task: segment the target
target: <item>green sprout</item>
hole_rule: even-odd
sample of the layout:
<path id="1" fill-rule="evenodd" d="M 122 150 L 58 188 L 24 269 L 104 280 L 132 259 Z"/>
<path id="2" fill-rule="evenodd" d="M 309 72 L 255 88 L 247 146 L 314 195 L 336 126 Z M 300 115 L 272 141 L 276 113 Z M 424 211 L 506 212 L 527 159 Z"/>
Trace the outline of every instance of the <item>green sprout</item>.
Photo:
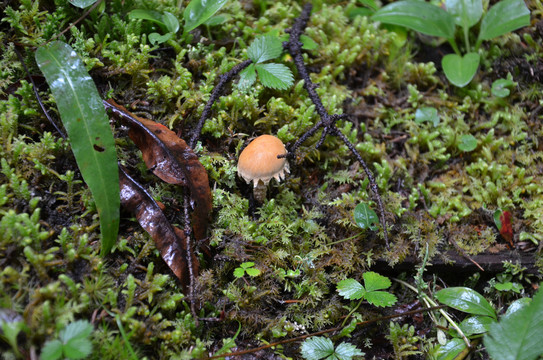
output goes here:
<path id="1" fill-rule="evenodd" d="M 256 276 L 260 275 L 261 271 L 258 269 L 254 268 L 254 262 L 244 262 L 239 267 L 234 270 L 234 276 L 237 278 L 241 278 L 246 274 L 252 277 L 256 277 Z"/>
<path id="2" fill-rule="evenodd" d="M 446 55 L 442 58 L 442 66 L 447 79 L 453 84 L 459 87 L 463 87 L 470 83 L 477 71 L 481 60 L 479 50 L 482 41 L 489 40 L 513 31 L 530 24 L 530 13 L 523 0 L 502 0 L 489 9 L 484 15 L 483 0 L 468 0 L 464 1 L 448 0 L 444 1 L 446 11 L 436 5 L 422 1 L 406 0 L 391 3 L 375 12 L 371 19 L 384 23 L 403 26 L 424 34 L 444 38 L 450 43 L 455 53 Z M 474 47 L 470 42 L 470 36 L 469 29 L 480 23 L 478 36 Z M 464 54 L 460 50 L 456 41 L 456 26 L 460 27 L 464 45 Z"/>

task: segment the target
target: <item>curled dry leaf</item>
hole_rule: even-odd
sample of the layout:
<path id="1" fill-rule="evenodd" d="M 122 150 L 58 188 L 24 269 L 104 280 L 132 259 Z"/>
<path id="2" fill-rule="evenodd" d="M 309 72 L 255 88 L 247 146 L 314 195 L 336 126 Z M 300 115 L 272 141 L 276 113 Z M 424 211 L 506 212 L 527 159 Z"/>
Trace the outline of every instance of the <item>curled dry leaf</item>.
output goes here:
<path id="1" fill-rule="evenodd" d="M 192 256 L 193 272 L 195 275 L 198 270 L 198 260 L 192 251 L 189 253 L 186 247 L 185 235 L 183 231 L 178 228 L 172 226 L 155 200 L 135 181 L 119 165 L 120 193 L 121 205 L 134 214 L 141 226 L 148 232 L 155 242 L 157 248 L 160 252 L 163 259 L 173 272 L 180 279 L 184 292 L 187 293 L 190 283 L 190 279 L 188 265 L 188 256 Z"/>
<path id="2" fill-rule="evenodd" d="M 193 213 L 192 221 L 194 236 L 197 241 L 206 238 L 206 230 L 212 208 L 212 199 L 207 172 L 199 161 L 197 156 L 188 145 L 173 132 L 163 125 L 136 116 L 112 100 L 104 101 L 104 105 L 112 111 L 129 129 L 129 136 L 141 151 L 146 165 L 153 173 L 164 181 L 171 184 L 180 184 L 189 188 Z"/>

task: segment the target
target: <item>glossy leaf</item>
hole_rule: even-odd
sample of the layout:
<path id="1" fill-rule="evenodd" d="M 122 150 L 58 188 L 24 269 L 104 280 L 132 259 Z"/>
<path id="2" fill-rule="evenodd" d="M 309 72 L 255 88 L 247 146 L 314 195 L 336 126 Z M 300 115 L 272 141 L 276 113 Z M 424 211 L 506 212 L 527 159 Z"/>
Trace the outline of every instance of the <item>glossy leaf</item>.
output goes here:
<path id="1" fill-rule="evenodd" d="M 542 339 L 543 329 L 543 291 L 539 290 L 532 300 L 531 304 L 515 312 L 506 318 L 503 318 L 497 323 L 492 324 L 488 333 L 484 338 L 484 343 L 489 354 L 493 359 L 512 360 L 534 360 L 543 354 L 543 343 Z"/>
<path id="2" fill-rule="evenodd" d="M 189 255 L 187 248 L 186 239 L 183 231 L 171 225 L 159 206 L 147 191 L 133 179 L 122 169 L 119 170 L 120 180 L 121 205 L 134 214 L 137 220 L 145 231 L 147 231 L 155 243 L 163 259 L 180 281 L 186 294 L 190 283 L 188 261 L 190 255 L 193 268 L 193 274 L 197 274 L 199 265 L 198 260 L 192 251 Z"/>
<path id="3" fill-rule="evenodd" d="M 176 16 L 169 12 L 164 11 L 161 17 L 162 21 L 166 27 L 168 31 L 172 33 L 176 33 L 179 29 L 179 22 Z"/>
<path id="4" fill-rule="evenodd" d="M 183 17 L 185 22 L 184 28 L 184 32 L 189 32 L 205 22 L 215 14 L 219 10 L 226 4 L 227 0 L 192 0 L 185 9 Z"/>
<path id="5" fill-rule="evenodd" d="M 474 77 L 479 67 L 480 57 L 477 53 L 468 53 L 463 56 L 460 56 L 456 54 L 451 54 L 445 55 L 442 59 L 442 66 L 447 79 L 456 86 L 463 87 L 467 85 Z"/>
<path id="6" fill-rule="evenodd" d="M 283 47 L 281 41 L 278 37 L 274 36 L 267 35 L 258 37 L 253 41 L 247 50 L 247 54 L 249 58 L 256 64 L 260 63 L 279 57 L 283 51 Z"/>
<path id="7" fill-rule="evenodd" d="M 464 287 L 452 287 L 450 288 L 446 288 L 436 292 L 435 296 L 440 302 L 453 308 L 461 311 L 476 315 L 484 315 L 496 319 L 496 313 L 492 307 L 484 297 L 472 289 Z"/>
<path id="8" fill-rule="evenodd" d="M 467 318 L 462 321 L 459 325 L 460 328 L 466 336 L 485 333 L 489 330 L 490 324 L 493 324 L 496 320 L 488 316 L 476 315 Z"/>
<path id="9" fill-rule="evenodd" d="M 454 338 L 449 341 L 446 345 L 440 347 L 437 354 L 437 360 L 456 360 L 459 354 L 466 349 L 466 345 L 463 340 L 458 338 Z"/>
<path id="10" fill-rule="evenodd" d="M 285 90 L 292 86 L 294 80 L 293 75 L 289 68 L 282 64 L 270 63 L 264 64 L 257 64 L 255 67 L 262 85 L 274 89 Z"/>
<path id="11" fill-rule="evenodd" d="M 449 38 L 454 38 L 455 26 L 455 22 L 454 17 L 439 7 L 423 1 L 411 0 L 405 0 L 391 3 L 378 10 L 372 17 L 373 20 L 389 24 L 400 25 L 427 35 Z"/>
<path id="12" fill-rule="evenodd" d="M 36 60 L 40 69 L 44 74 L 53 94 L 63 123 L 67 131 L 69 139 L 75 158 L 84 180 L 91 191 L 100 217 L 100 226 L 102 238 L 101 251 L 103 255 L 107 254 L 113 246 L 117 237 L 119 222 L 119 185 L 117 159 L 112 132 L 100 97 L 93 81 L 86 70 L 84 63 L 70 46 L 56 40 L 47 46 L 41 47 L 36 51 Z"/>
<path id="13" fill-rule="evenodd" d="M 92 5 L 98 1 L 96 0 L 69 0 L 70 3 L 75 6 L 83 9 L 88 7 Z"/>
<path id="14" fill-rule="evenodd" d="M 195 239 L 199 241 L 206 238 L 206 231 L 212 206 L 211 192 L 207 172 L 197 157 L 184 140 L 180 139 L 175 133 L 164 126 L 155 122 L 138 117 L 130 113 L 123 107 L 110 100 L 104 104 L 129 127 L 129 136 L 142 152 L 143 159 L 147 167 L 152 170 L 154 174 L 167 183 L 182 185 L 188 187 L 193 205 L 193 213 L 192 222 Z"/>
<path id="15" fill-rule="evenodd" d="M 454 17 L 455 22 L 457 25 L 467 29 L 478 23 L 482 16 L 483 12 L 483 7 L 482 0 L 445 0 L 446 11 Z"/>
<path id="16" fill-rule="evenodd" d="M 519 299 L 510 304 L 505 313 L 501 318 L 501 320 L 502 320 L 506 318 L 520 310 L 532 303 L 532 299 L 527 297 L 523 298 Z"/>
<path id="17" fill-rule="evenodd" d="M 379 224 L 379 220 L 376 213 L 365 203 L 360 203 L 355 207 L 354 214 L 354 219 L 357 225 L 363 229 L 369 229 L 373 231 L 377 230 L 379 228 L 375 224 Z"/>
<path id="18" fill-rule="evenodd" d="M 524 0 L 503 0 L 498 3 L 489 9 L 482 21 L 479 34 L 478 41 L 488 40 L 502 35 L 528 25 L 530 24 L 530 12 L 525 3 Z"/>
<path id="19" fill-rule="evenodd" d="M 500 219 L 502 214 L 502 211 L 499 209 L 497 210 L 495 210 L 494 214 L 493 212 L 493 217 L 495 224 L 499 231 L 500 229 L 501 231 L 502 223 Z"/>
<path id="20" fill-rule="evenodd" d="M 466 135 L 462 135 L 460 139 L 460 143 L 458 145 L 459 150 L 463 151 L 464 152 L 470 152 L 476 149 L 477 145 L 477 140 L 473 135 L 469 134 L 464 134 Z"/>

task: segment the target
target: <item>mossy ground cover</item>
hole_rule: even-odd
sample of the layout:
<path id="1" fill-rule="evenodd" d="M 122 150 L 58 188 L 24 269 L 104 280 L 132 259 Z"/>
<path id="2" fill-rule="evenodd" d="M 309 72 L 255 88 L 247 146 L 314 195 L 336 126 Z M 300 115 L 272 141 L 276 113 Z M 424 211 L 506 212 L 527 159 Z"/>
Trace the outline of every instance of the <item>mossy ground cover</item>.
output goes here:
<path id="1" fill-rule="evenodd" d="M 527 0 L 532 25 L 484 44 L 480 70 L 465 89 L 450 85 L 439 67 L 440 57 L 451 49 L 433 46 L 413 32 L 406 39 L 363 16 L 349 16 L 356 2 L 316 1 L 305 34 L 318 46 L 304 52 L 304 60 L 327 112 L 350 115 L 336 124 L 353 144 L 373 171 L 385 207 L 390 249 L 385 248 L 382 224 L 377 231 L 361 230 L 354 221 L 353 210 L 361 202 L 377 208 L 362 168 L 342 142 L 329 135 L 318 150 L 319 133 L 304 142 L 290 161 L 291 174 L 280 184 L 272 183 L 265 204 L 254 208 L 249 201 L 251 188 L 236 176 L 236 162 L 242 148 L 254 135 L 273 134 L 291 145 L 319 119 L 288 54 L 278 60 L 292 69 L 296 83 L 287 91 L 268 89 L 257 83 L 245 92 L 232 83 L 215 105 L 195 149 L 207 171 L 213 193 L 213 213 L 208 235 L 214 256 L 204 260 L 196 282 L 197 321 L 180 286 L 162 260 L 152 240 L 128 212 L 122 214 L 119 238 L 112 254 L 100 258 L 99 220 L 91 194 L 84 184 L 68 144 L 44 116 L 18 55 L 19 51 L 53 120 L 59 119 L 53 99 L 34 61 L 34 49 L 56 36 L 70 44 L 83 59 L 103 98 L 111 97 L 138 115 L 166 125 L 184 139 L 198 120 L 220 75 L 245 59 L 248 45 L 258 36 L 272 32 L 282 36 L 302 10 L 297 1 L 230 1 L 220 10 L 221 24 L 200 26 L 186 38 L 179 33 L 160 45 L 151 45 L 148 35 L 156 30 L 151 23 L 126 16 L 133 9 L 167 10 L 179 18 L 189 1 L 114 0 L 101 3 L 75 26 L 60 35 L 82 12 L 65 1 L 7 1 L 0 27 L 0 311 L 20 317 L 29 329 L 18 339 L 22 357 L 40 353 L 45 342 L 56 338 L 60 330 L 76 320 L 87 319 L 94 325 L 92 359 L 166 358 L 179 359 L 202 358 L 226 346 L 236 351 L 338 326 L 355 306 L 337 294 L 336 285 L 347 278 L 362 279 L 363 272 L 376 268 L 412 283 L 416 267 L 427 257 L 429 263 L 465 262 L 472 256 L 497 254 L 502 259 L 530 259 L 527 272 L 510 264 L 499 274 L 452 277 L 449 272 L 432 274 L 432 266 L 427 264 L 428 291 L 445 285 L 469 285 L 483 292 L 498 308 L 523 295 L 531 295 L 542 265 L 543 221 L 543 150 L 542 105 L 543 7 L 538 0 Z M 396 323 L 355 329 L 350 340 L 370 357 L 404 359 L 399 342 L 406 338 L 428 359 L 438 343 L 435 325 L 413 317 Z M 182 227 L 183 190 L 159 181 L 145 168 L 138 149 L 128 140 L 125 128 L 114 126 L 118 158 L 156 199 L 166 205 L 165 211 L 171 223 Z M 260 351 L 253 358 L 299 358 L 299 342 Z M 500 234 L 492 215 L 497 210 L 511 213 L 512 239 Z M 361 320 L 392 314 L 395 309 L 385 310 L 365 304 L 358 311 Z M 412 306 L 416 296 L 395 283 L 391 289 L 405 308 Z M 513 80 L 505 96 L 491 88 L 498 79 Z M 20 355 L 5 343 L 0 344 L 1 353 L 7 360 Z M 510 281 L 520 285 L 514 290 L 498 291 L 493 285 Z M 260 272 L 233 275 L 249 262 Z"/>

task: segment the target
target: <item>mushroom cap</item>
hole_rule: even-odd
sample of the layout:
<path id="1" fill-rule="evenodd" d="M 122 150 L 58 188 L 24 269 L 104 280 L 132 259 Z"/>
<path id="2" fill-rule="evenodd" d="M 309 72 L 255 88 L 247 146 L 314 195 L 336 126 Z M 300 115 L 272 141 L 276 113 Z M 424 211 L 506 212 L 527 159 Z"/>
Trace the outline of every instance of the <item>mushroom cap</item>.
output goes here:
<path id="1" fill-rule="evenodd" d="M 240 155 L 237 166 L 238 170 L 238 175 L 244 179 L 248 183 L 254 180 L 254 188 L 261 180 L 266 186 L 273 177 L 278 181 L 285 177 L 285 172 L 289 174 L 289 167 L 286 158 L 277 158 L 277 155 L 287 154 L 285 147 L 281 140 L 274 136 L 268 135 L 263 135 L 256 138 L 244 149 Z"/>

